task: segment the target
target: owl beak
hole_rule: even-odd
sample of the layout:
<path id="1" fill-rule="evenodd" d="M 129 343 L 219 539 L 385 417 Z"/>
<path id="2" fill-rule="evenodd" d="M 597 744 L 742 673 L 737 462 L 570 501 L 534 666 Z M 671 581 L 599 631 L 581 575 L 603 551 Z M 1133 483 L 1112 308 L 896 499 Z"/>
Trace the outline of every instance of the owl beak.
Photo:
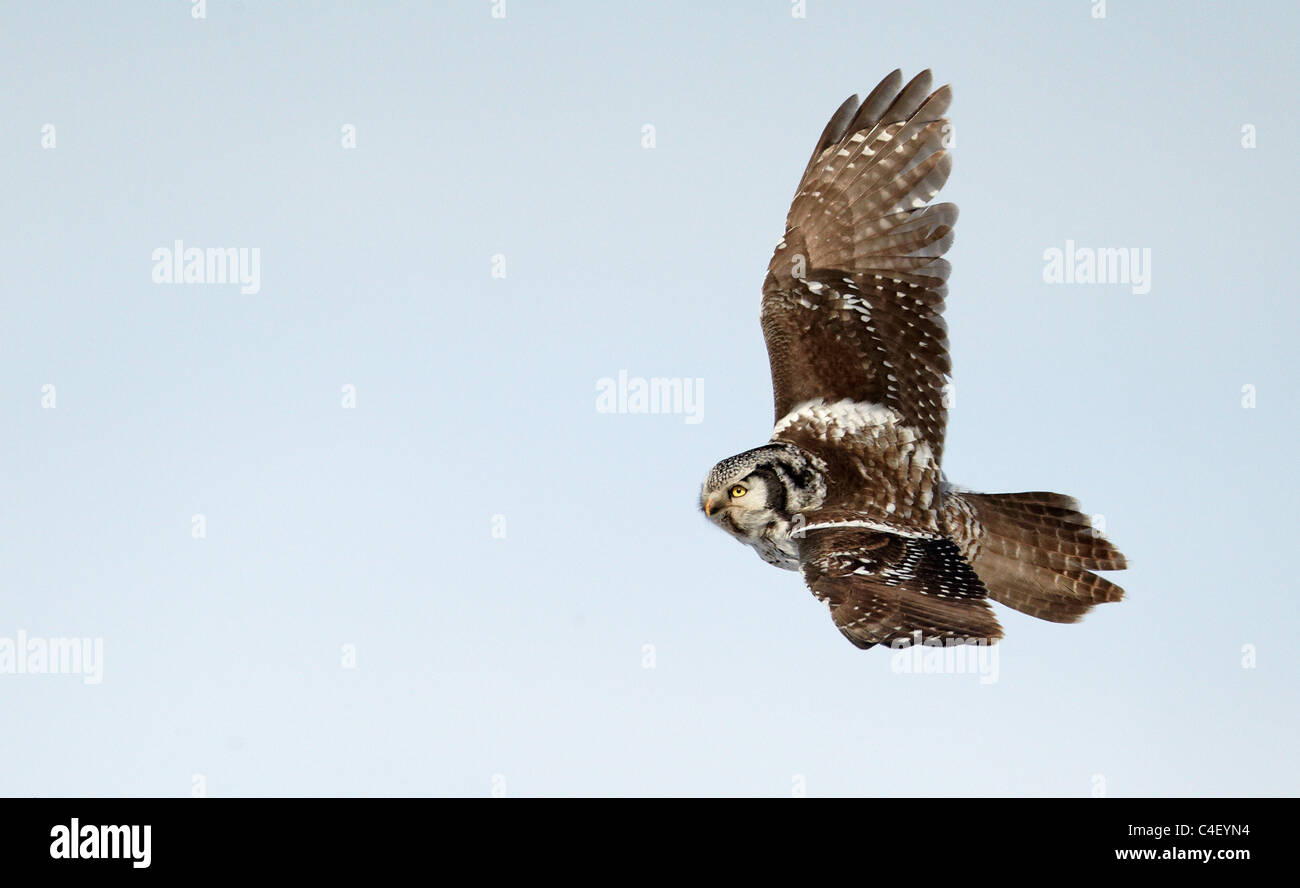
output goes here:
<path id="1" fill-rule="evenodd" d="M 715 494 L 707 499 L 702 506 L 706 516 L 710 517 L 716 512 L 721 510 L 725 504 L 725 499 Z"/>

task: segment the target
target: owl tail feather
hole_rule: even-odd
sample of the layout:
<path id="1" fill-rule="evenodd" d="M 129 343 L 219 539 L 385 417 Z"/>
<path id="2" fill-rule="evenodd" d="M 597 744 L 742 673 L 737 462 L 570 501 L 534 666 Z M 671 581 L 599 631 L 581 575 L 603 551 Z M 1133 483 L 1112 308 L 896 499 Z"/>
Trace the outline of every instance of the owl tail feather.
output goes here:
<path id="1" fill-rule="evenodd" d="M 1096 530 L 1073 498 L 1053 493 L 979 494 L 953 491 L 945 508 L 951 533 L 994 600 L 1032 616 L 1054 622 L 1077 623 L 1095 604 L 1122 600 L 1123 589 L 1090 571 L 1126 569 L 1127 563 L 1122 553 Z"/>

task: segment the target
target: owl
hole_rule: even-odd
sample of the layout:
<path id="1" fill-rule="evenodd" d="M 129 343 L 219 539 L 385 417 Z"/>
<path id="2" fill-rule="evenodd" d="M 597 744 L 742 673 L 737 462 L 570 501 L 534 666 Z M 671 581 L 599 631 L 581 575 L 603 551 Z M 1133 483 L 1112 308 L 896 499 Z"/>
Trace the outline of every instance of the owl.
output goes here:
<path id="1" fill-rule="evenodd" d="M 1093 572 L 1125 569 L 1125 557 L 1099 533 L 1072 497 L 1046 492 L 981 494 L 950 485 L 941 471 L 951 371 L 944 313 L 950 265 L 943 257 L 952 243 L 957 207 L 932 201 L 949 176 L 949 86 L 932 91 L 929 70 L 905 84 L 896 69 L 861 101 L 852 96 L 836 111 L 820 137 L 799 184 L 764 281 L 760 317 L 770 360 L 776 419 L 769 443 L 718 462 L 703 482 L 700 505 L 705 517 L 779 568 L 800 571 L 815 597 L 826 604 L 837 629 L 859 648 L 917 643 L 991 643 L 1003 636 L 989 599 L 1049 622 L 1075 623 L 1096 604 L 1121 600 L 1124 590 Z"/>

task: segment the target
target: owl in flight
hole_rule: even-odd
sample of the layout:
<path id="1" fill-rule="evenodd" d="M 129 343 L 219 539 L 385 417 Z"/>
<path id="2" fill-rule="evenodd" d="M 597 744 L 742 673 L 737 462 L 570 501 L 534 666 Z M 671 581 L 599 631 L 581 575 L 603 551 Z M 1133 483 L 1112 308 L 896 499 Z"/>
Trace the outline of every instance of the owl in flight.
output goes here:
<path id="1" fill-rule="evenodd" d="M 929 70 L 905 85 L 896 69 L 861 102 L 851 96 L 825 127 L 800 182 L 762 288 L 761 321 L 770 360 L 777 420 L 769 443 L 717 463 L 702 486 L 701 506 L 708 518 L 777 567 L 800 571 L 815 597 L 826 603 L 837 628 L 854 644 L 993 642 L 1003 634 L 988 599 L 1051 622 L 1076 622 L 1097 603 L 1121 600 L 1124 591 L 1092 571 L 1125 569 L 1125 557 L 1096 531 L 1073 498 L 1053 493 L 978 494 L 949 485 L 941 471 L 950 360 L 943 312 L 950 266 L 942 257 L 952 243 L 957 206 L 931 202 L 950 174 L 951 158 L 944 149 L 951 92 L 947 85 L 933 92 Z"/>

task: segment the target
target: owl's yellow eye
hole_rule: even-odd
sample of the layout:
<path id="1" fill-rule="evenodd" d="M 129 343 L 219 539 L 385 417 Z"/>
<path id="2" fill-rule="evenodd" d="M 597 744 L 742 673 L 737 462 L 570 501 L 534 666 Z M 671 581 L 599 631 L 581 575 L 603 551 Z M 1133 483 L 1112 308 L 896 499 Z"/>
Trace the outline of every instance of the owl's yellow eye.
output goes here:
<path id="1" fill-rule="evenodd" d="M 747 488 L 741 485 L 736 485 L 731 488 L 730 492 L 731 498 L 739 498 L 744 496 L 747 492 Z"/>

